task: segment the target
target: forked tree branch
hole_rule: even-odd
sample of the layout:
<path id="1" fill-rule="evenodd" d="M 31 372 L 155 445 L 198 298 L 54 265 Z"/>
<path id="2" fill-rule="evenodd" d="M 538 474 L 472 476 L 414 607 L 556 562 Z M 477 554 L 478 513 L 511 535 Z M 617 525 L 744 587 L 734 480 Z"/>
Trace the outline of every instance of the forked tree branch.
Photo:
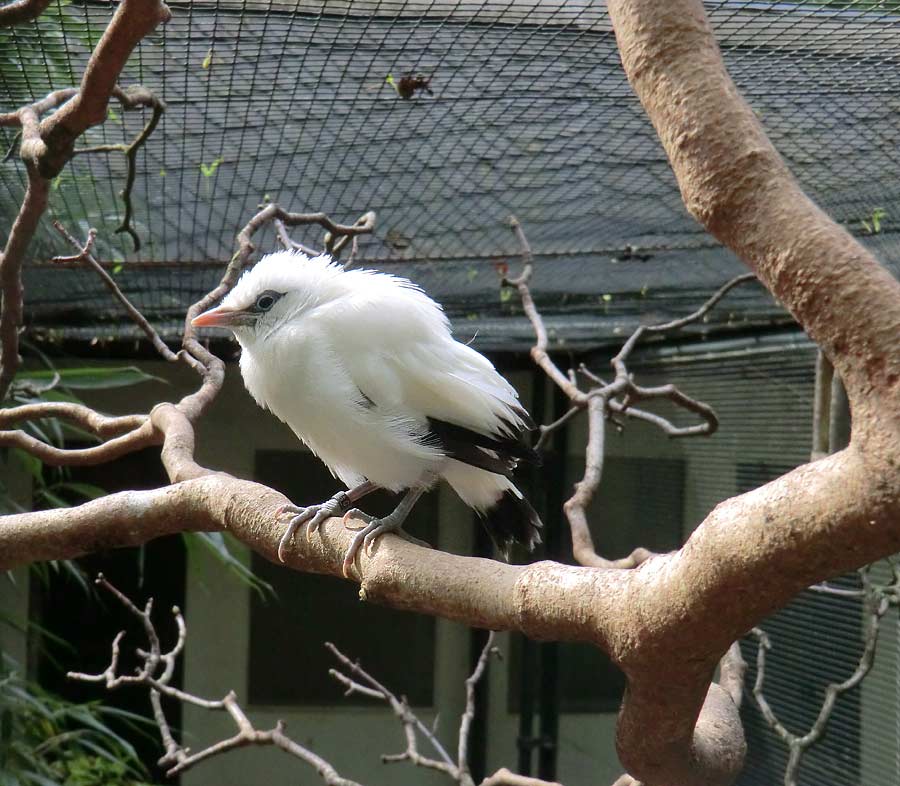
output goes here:
<path id="1" fill-rule="evenodd" d="M 96 259 L 91 252 L 96 236 L 96 230 L 91 228 L 84 243 L 80 243 L 59 221 L 54 221 L 53 226 L 62 236 L 65 240 L 77 250 L 76 254 L 64 257 L 60 256 L 53 258 L 52 262 L 63 263 L 84 263 L 96 273 L 115 299 L 123 306 L 129 317 L 142 331 L 162 358 L 170 362 L 178 361 L 178 355 L 170 350 L 153 326 L 128 299 L 115 281 Z"/>
<path id="2" fill-rule="evenodd" d="M 807 750 L 818 742 L 824 734 L 841 695 L 857 687 L 872 669 L 882 620 L 888 609 L 898 603 L 899 577 L 895 567 L 893 583 L 881 588 L 872 582 L 867 569 L 859 570 L 863 585 L 863 590 L 851 591 L 854 597 L 862 597 L 866 625 L 862 650 L 854 672 L 840 683 L 831 683 L 826 686 L 824 698 L 815 721 L 808 731 L 802 735 L 790 731 L 779 719 L 765 696 L 764 685 L 766 674 L 766 656 L 772 645 L 768 636 L 761 628 L 754 628 L 751 632 L 758 641 L 756 665 L 757 671 L 753 689 L 753 695 L 765 720 L 787 747 L 789 754 L 784 777 L 784 786 L 797 786 L 802 759 Z M 844 594 L 834 588 L 824 587 L 834 594 Z"/>
<path id="3" fill-rule="evenodd" d="M 510 217 L 510 225 L 520 245 L 523 267 L 519 277 L 503 279 L 503 284 L 516 287 L 537 341 L 530 351 L 533 360 L 569 399 L 572 405 L 566 414 L 552 423 L 541 427 L 537 448 L 580 411 L 587 410 L 588 418 L 584 476 L 576 484 L 574 493 L 563 505 L 570 528 L 574 557 L 578 564 L 591 567 L 626 569 L 636 568 L 655 554 L 640 546 L 621 559 L 609 559 L 597 554 L 587 519 L 587 510 L 599 487 L 604 463 L 606 421 L 613 421 L 621 431 L 623 424 L 613 419 L 617 414 L 639 419 L 657 426 L 671 437 L 705 436 L 714 433 L 719 422 L 711 407 L 688 396 L 673 384 L 651 387 L 637 386 L 626 362 L 643 335 L 675 331 L 700 320 L 734 287 L 756 279 L 753 273 L 739 275 L 725 284 L 694 312 L 684 317 L 661 324 L 639 326 L 611 361 L 615 378 L 607 383 L 582 364 L 577 371 L 594 386 L 582 391 L 574 369 L 564 374 L 548 353 L 548 331 L 531 293 L 530 283 L 535 267 L 530 245 L 518 219 Z M 699 416 L 703 423 L 679 427 L 660 415 L 635 408 L 632 403 L 648 399 L 667 399 L 677 406 Z"/>
<path id="4" fill-rule="evenodd" d="M 125 112 L 141 108 L 151 108 L 151 116 L 137 136 L 130 143 L 108 144 L 73 150 L 73 155 L 120 152 L 124 155 L 126 162 L 126 182 L 120 193 L 124 206 L 124 212 L 120 225 L 116 228 L 115 233 L 127 233 L 132 239 L 134 252 L 140 251 L 141 241 L 133 225 L 132 189 L 136 178 L 137 154 L 155 129 L 166 108 L 165 103 L 151 91 L 141 86 L 133 86 L 125 90 L 116 88 L 113 92 Z"/>

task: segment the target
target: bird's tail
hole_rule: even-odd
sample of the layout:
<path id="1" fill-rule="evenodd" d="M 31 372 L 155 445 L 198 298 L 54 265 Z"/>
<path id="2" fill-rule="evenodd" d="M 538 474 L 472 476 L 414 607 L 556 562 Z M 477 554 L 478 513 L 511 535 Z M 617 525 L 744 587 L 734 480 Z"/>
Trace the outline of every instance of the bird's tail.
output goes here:
<path id="1" fill-rule="evenodd" d="M 464 502 L 478 512 L 486 529 L 502 554 L 508 560 L 511 544 L 518 543 L 531 550 L 541 542 L 542 522 L 536 512 L 509 478 L 450 459 L 442 473 L 445 478 Z"/>

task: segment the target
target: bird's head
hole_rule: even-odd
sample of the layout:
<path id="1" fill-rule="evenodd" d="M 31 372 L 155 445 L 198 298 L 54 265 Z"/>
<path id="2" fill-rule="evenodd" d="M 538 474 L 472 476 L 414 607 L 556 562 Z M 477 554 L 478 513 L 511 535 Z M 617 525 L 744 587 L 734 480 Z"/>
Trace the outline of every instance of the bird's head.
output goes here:
<path id="1" fill-rule="evenodd" d="M 199 315 L 192 320 L 194 327 L 221 327 L 230 329 L 245 347 L 270 336 L 284 325 L 300 318 L 311 309 L 328 299 L 335 277 L 341 275 L 342 269 L 326 256 L 311 258 L 299 252 L 283 251 L 264 256 L 254 267 L 243 275 L 235 287 L 218 306 Z"/>

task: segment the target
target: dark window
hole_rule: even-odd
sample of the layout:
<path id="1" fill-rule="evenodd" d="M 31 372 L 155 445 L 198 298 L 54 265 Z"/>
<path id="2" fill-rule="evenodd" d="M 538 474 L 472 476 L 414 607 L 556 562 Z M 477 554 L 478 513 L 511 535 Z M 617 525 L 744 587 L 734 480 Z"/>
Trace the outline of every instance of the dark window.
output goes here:
<path id="1" fill-rule="evenodd" d="M 605 558 L 625 557 L 638 545 L 656 551 L 668 551 L 680 547 L 682 534 L 684 479 L 684 462 L 680 459 L 606 457 L 600 486 L 587 512 L 596 549 Z M 558 644 L 560 711 L 569 713 L 615 711 L 619 707 L 625 685 L 624 675 L 611 663 L 606 654 L 591 645 L 567 642 Z M 508 706 L 510 712 L 518 712 L 520 704 L 521 638 L 512 637 Z M 583 463 L 580 458 L 570 457 L 567 468 L 567 490 L 583 475 Z M 571 546 L 566 532 L 564 553 L 571 556 Z"/>
<path id="2" fill-rule="evenodd" d="M 360 662 L 372 675 L 417 706 L 433 705 L 434 641 L 434 618 L 360 602 L 357 585 L 331 577 L 304 574 L 279 567 L 253 554 L 253 571 L 275 588 L 277 599 L 252 597 L 251 618 L 248 687 L 250 702 L 257 705 L 333 705 L 337 703 L 371 704 L 371 699 L 358 696 L 343 697 L 343 690 L 327 673 L 336 663 L 323 644 L 331 640 L 345 655 Z M 279 490 L 301 505 L 321 502 L 343 487 L 314 456 L 303 452 L 263 450 L 256 453 L 255 479 Z M 435 545 L 437 529 L 437 496 L 432 492 L 421 499 L 407 521 L 407 530 L 419 538 Z M 360 508 L 374 515 L 386 515 L 396 503 L 398 497 L 380 492 L 362 500 Z M 297 536 L 306 537 L 302 529 Z"/>

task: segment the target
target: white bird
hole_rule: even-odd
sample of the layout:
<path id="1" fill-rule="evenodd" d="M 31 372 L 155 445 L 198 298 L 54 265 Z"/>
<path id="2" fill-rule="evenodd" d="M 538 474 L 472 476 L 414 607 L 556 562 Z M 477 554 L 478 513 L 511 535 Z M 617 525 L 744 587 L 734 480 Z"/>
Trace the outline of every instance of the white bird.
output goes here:
<path id="1" fill-rule="evenodd" d="M 510 479 L 518 460 L 537 458 L 523 440 L 533 426 L 514 389 L 479 352 L 453 338 L 449 323 L 440 306 L 409 280 L 370 270 L 345 270 L 325 255 L 309 258 L 302 253 L 285 251 L 267 255 L 245 274 L 219 306 L 194 318 L 193 325 L 229 327 L 241 346 L 240 368 L 246 386 L 256 401 L 286 423 L 349 489 L 316 506 L 284 508 L 293 515 L 279 546 L 279 558 L 297 528 L 308 521 L 308 537 L 328 517 L 340 514 L 366 522 L 353 540 L 343 563 L 346 576 L 361 545 L 367 549 L 383 532 L 398 531 L 419 497 L 443 477 L 465 503 L 480 513 L 491 536 L 505 556 L 514 541 L 531 548 L 540 541 L 541 520 Z M 407 492 L 392 514 L 375 520 L 351 506 L 375 488 Z"/>

